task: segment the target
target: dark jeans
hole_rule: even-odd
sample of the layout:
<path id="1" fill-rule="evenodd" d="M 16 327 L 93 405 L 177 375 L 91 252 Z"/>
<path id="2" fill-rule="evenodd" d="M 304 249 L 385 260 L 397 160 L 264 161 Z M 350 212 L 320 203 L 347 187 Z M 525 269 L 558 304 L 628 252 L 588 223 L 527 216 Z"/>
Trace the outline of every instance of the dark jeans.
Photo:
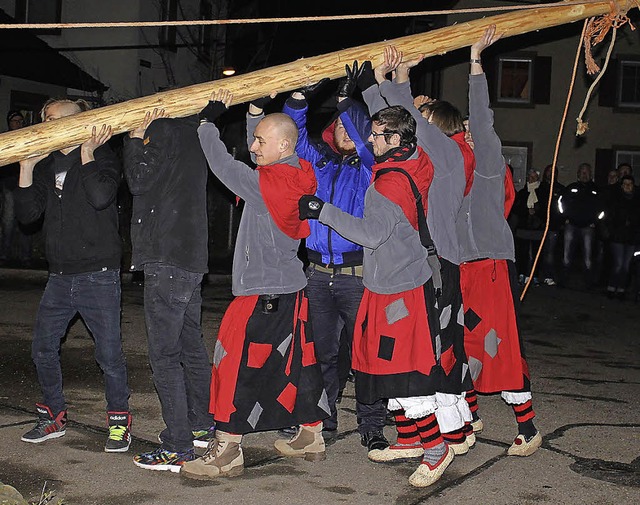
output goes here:
<path id="1" fill-rule="evenodd" d="M 340 339 L 343 328 L 348 347 L 351 348 L 356 317 L 364 289 L 361 277 L 349 274 L 332 274 L 317 270 L 312 262 L 307 269 L 308 286 L 307 291 L 310 307 L 310 318 L 313 328 L 317 361 L 320 363 L 331 412 L 331 416 L 323 421 L 325 429 L 337 429 L 337 414 L 336 401 L 339 390 L 339 359 Z M 360 433 L 376 430 L 383 428 L 386 414 L 386 405 L 381 401 L 371 405 L 366 405 L 356 402 L 356 410 Z"/>
<path id="2" fill-rule="evenodd" d="M 569 269 L 572 260 L 572 256 L 575 252 L 576 242 L 581 246 L 586 279 L 588 285 L 593 282 L 592 274 L 593 268 L 593 251 L 595 236 L 595 228 L 591 227 L 577 227 L 567 222 L 564 231 L 564 243 L 563 266 L 565 273 Z"/>
<path id="3" fill-rule="evenodd" d="M 516 237 L 515 240 L 515 248 L 516 262 L 518 273 L 528 277 L 530 274 L 532 265 L 540 245 L 540 240 L 534 240 Z M 537 269 L 533 276 L 537 278 Z"/>
<path id="4" fill-rule="evenodd" d="M 213 424 L 213 417 L 208 413 L 211 375 L 211 366 L 203 340 L 201 325 L 201 283 L 203 274 L 190 272 L 171 265 L 155 263 L 145 265 L 144 304 L 150 362 L 153 373 L 154 384 L 162 407 L 162 416 L 167 427 L 161 434 L 164 449 L 176 452 L 181 452 L 192 448 L 193 430 L 205 429 Z"/>
<path id="5" fill-rule="evenodd" d="M 543 247 L 542 260 L 542 274 L 543 278 L 557 279 L 556 260 L 556 256 L 558 240 L 558 231 L 549 230 Z"/>
<path id="6" fill-rule="evenodd" d="M 613 291 L 624 292 L 628 283 L 628 276 L 632 258 L 636 247 L 633 245 L 611 242 L 610 244 L 611 258 L 612 263 L 608 286 L 608 291 Z"/>
<path id="7" fill-rule="evenodd" d="M 51 409 L 54 415 L 66 408 L 62 387 L 62 374 L 59 354 L 61 341 L 72 319 L 78 312 L 95 340 L 95 358 L 103 371 L 105 384 L 105 394 L 108 411 L 129 411 L 128 403 L 129 393 L 126 364 L 122 348 L 120 328 L 121 292 L 119 270 L 107 270 L 73 275 L 50 274 L 37 314 L 32 345 L 32 354 L 43 396 L 43 403 Z"/>

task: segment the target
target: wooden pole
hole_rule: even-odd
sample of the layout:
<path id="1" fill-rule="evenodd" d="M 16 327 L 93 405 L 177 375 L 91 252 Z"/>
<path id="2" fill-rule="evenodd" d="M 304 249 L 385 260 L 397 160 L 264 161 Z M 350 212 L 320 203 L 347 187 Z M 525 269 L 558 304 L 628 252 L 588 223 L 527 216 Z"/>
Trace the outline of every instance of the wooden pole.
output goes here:
<path id="1" fill-rule="evenodd" d="M 426 56 L 441 55 L 453 50 L 472 45 L 488 26 L 496 23 L 498 32 L 507 37 L 573 22 L 609 13 L 614 3 L 622 13 L 637 5 L 636 0 L 617 0 L 567 6 L 550 7 L 528 10 L 524 13 L 518 11 L 461 23 L 428 32 L 342 50 L 232 77 L 163 92 L 88 111 L 54 121 L 0 134 L 0 167 L 34 155 L 43 154 L 82 143 L 89 138 L 92 127 L 107 124 L 111 126 L 115 134 L 129 131 L 140 125 L 146 112 L 155 108 L 164 108 L 170 117 L 184 117 L 198 112 L 205 106 L 213 90 L 223 87 L 232 92 L 234 104 L 250 101 L 268 94 L 273 91 L 286 92 L 317 81 L 325 77 L 335 79 L 345 75 L 345 64 L 355 61 L 373 60 L 374 64 L 381 61 L 384 47 L 393 44 L 409 59 L 422 54 Z"/>

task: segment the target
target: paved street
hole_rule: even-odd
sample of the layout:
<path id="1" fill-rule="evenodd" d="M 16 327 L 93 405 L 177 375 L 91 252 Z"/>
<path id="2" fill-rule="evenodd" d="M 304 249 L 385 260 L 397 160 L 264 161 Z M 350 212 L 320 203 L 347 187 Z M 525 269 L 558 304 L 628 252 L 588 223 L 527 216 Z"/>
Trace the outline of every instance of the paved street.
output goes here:
<path id="1" fill-rule="evenodd" d="M 64 437 L 36 445 L 20 442 L 20 435 L 34 424 L 34 403 L 41 399 L 30 354 L 31 328 L 46 279 L 43 273 L 0 270 L 0 480 L 17 488 L 29 501 L 37 501 L 44 486 L 66 505 L 85 504 L 303 504 L 475 504 L 640 504 L 640 411 L 634 402 L 640 391 L 640 303 L 611 301 L 599 295 L 546 287 L 532 289 L 522 309 L 522 323 L 532 377 L 537 424 L 545 439 L 542 449 L 529 458 L 508 458 L 504 452 L 517 432 L 512 411 L 496 396 L 480 396 L 479 403 L 485 429 L 471 453 L 456 459 L 438 484 L 426 489 L 413 489 L 406 480 L 418 463 L 385 466 L 368 462 L 356 431 L 353 390 L 350 384 L 340 407 L 340 435 L 329 445 L 326 461 L 316 463 L 280 458 L 272 446 L 277 435 L 268 433 L 247 436 L 245 454 L 247 469 L 242 477 L 211 482 L 189 481 L 168 472 L 152 472 L 136 468 L 131 461 L 133 453 L 154 448 L 163 424 L 147 361 L 142 301 L 142 287 L 123 281 L 122 330 L 130 377 L 134 441 L 128 454 L 107 454 L 102 451 L 106 435 L 102 378 L 93 357 L 93 344 L 81 320 L 73 324 L 62 347 L 62 360 L 70 422 Z M 203 321 L 207 345 L 210 350 L 223 312 L 231 298 L 229 279 L 215 276 L 204 289 Z M 387 435 L 393 437 L 393 427 L 388 427 Z"/>

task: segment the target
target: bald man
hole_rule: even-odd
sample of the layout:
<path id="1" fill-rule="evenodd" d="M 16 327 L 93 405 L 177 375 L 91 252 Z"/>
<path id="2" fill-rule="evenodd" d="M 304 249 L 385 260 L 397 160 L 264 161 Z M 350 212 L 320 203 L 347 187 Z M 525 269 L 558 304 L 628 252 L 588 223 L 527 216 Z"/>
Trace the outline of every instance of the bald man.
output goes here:
<path id="1" fill-rule="evenodd" d="M 213 121 L 230 107 L 232 96 L 222 89 L 214 94 L 201 115 L 203 121 L 198 130 L 201 145 L 212 171 L 226 186 L 245 202 L 235 247 L 232 275 L 232 292 L 236 296 L 224 315 L 215 348 L 212 373 L 210 409 L 216 422 L 215 442 L 203 457 L 182 465 L 181 474 L 194 479 L 214 479 L 221 476 L 237 476 L 245 471 L 241 442 L 245 433 L 300 426 L 291 440 L 278 440 L 274 446 L 280 454 L 314 461 L 326 458 L 321 421 L 330 414 L 319 365 L 316 361 L 313 335 L 307 322 L 308 302 L 305 291 L 307 282 L 302 263 L 297 256 L 300 240 L 310 234 L 308 222 L 298 220 L 298 200 L 303 194 L 316 192 L 316 180 L 311 165 L 296 156 L 297 127 L 286 114 L 262 116 L 252 104 L 247 119 L 248 142 L 256 170 L 230 156 Z"/>

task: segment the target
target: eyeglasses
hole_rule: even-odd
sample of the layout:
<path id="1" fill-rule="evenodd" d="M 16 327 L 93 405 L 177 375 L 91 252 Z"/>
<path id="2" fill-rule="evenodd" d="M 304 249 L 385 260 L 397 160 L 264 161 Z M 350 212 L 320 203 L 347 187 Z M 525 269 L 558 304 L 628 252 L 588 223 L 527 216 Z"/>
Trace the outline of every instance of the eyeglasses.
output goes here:
<path id="1" fill-rule="evenodd" d="M 375 138 L 378 137 L 389 135 L 392 135 L 398 132 L 393 131 L 386 131 L 381 133 L 377 133 L 372 131 L 371 134 L 371 136 Z"/>

